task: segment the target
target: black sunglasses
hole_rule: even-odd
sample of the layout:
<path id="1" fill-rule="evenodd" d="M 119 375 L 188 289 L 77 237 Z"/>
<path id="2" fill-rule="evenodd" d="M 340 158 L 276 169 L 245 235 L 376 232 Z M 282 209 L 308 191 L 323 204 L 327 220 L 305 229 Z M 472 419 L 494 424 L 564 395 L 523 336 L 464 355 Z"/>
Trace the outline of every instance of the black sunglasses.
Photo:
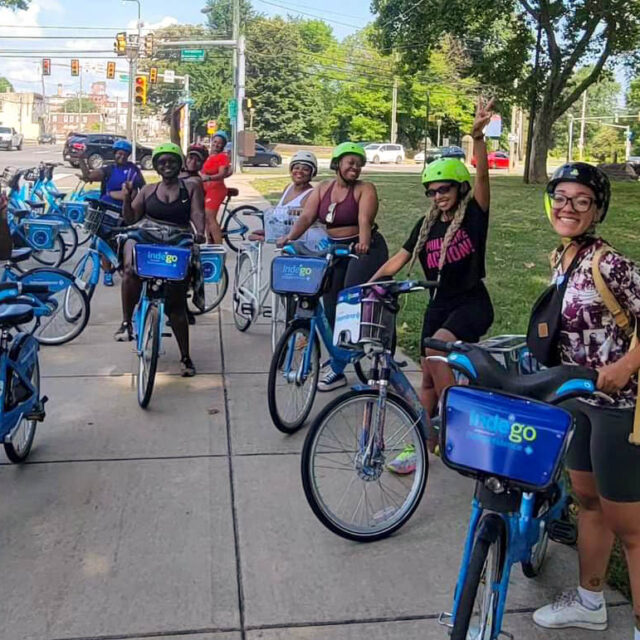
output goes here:
<path id="1" fill-rule="evenodd" d="M 437 194 L 444 195 L 448 193 L 452 189 L 454 185 L 450 184 L 451 185 L 444 185 L 435 189 L 429 188 L 425 190 L 426 196 L 432 198 Z"/>

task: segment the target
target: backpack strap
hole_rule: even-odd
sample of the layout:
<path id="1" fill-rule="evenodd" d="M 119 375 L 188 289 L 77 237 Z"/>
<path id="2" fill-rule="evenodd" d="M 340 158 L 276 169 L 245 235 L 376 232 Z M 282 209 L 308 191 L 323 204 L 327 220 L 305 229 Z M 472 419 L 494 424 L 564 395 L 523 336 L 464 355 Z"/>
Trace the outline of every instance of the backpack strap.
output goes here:
<path id="1" fill-rule="evenodd" d="M 592 261 L 592 274 L 596 288 L 601 296 L 605 305 L 612 314 L 617 325 L 621 329 L 631 338 L 630 350 L 633 350 L 638 344 L 637 325 L 637 321 L 634 317 L 633 327 L 629 316 L 622 308 L 613 294 L 606 284 L 599 267 L 602 257 L 611 251 L 611 247 L 603 244 L 594 254 Z M 640 396 L 640 377 L 638 383 L 636 406 L 634 414 L 633 428 L 632 432 L 629 436 L 629 442 L 634 445 L 640 446 L 640 403 L 637 401 Z"/>

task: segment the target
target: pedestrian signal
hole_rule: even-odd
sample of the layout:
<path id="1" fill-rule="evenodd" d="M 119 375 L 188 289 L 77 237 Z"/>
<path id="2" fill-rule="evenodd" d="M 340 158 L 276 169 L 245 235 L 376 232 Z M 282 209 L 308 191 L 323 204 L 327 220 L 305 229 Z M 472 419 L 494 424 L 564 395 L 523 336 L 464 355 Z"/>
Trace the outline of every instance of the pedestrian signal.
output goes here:
<path id="1" fill-rule="evenodd" d="M 135 100 L 135 104 L 140 105 L 145 105 L 147 102 L 147 80 L 146 76 L 139 75 L 135 77 L 134 96 Z"/>
<path id="2" fill-rule="evenodd" d="M 115 79 L 116 64 L 115 62 L 109 61 L 107 65 L 106 75 L 107 79 Z"/>
<path id="3" fill-rule="evenodd" d="M 50 76 L 51 74 L 51 59 L 49 58 L 44 58 L 42 61 L 42 75 L 45 76 Z"/>
<path id="4" fill-rule="evenodd" d="M 71 75 L 74 76 L 79 76 L 80 72 L 80 66 L 79 59 L 72 59 L 71 62 Z"/>
<path id="5" fill-rule="evenodd" d="M 157 84 L 158 78 L 158 69 L 155 67 L 151 67 L 149 71 L 149 83 L 152 84 Z"/>

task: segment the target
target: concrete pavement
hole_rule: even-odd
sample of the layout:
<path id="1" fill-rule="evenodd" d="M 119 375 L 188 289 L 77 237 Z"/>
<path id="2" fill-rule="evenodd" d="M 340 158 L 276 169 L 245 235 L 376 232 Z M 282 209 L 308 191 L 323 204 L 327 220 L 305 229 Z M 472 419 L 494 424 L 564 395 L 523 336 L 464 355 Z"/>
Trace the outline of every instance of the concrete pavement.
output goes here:
<path id="1" fill-rule="evenodd" d="M 306 503 L 300 482 L 299 453 L 307 429 L 286 438 L 270 424 L 265 391 L 270 352 L 269 324 L 261 321 L 243 335 L 233 327 L 228 294 L 222 309 L 200 319 L 191 332 L 193 357 L 199 374 L 191 380 L 177 376 L 177 349 L 172 338 L 165 339 L 158 380 L 148 412 L 138 408 L 135 392 L 136 359 L 130 345 L 113 343 L 112 335 L 119 321 L 119 290 L 99 287 L 95 294 L 89 328 L 73 344 L 42 349 L 43 390 L 50 398 L 47 421 L 39 427 L 29 465 L 0 465 L 0 543 L 0 639 L 5 640 L 141 640 L 147 638 L 210 640 L 387 640 L 444 640 L 448 634 L 435 620 L 441 611 L 449 610 L 466 526 L 472 484 L 433 459 L 425 497 L 410 522 L 392 538 L 365 546 L 335 537 L 318 522 Z M 577 559 L 574 550 L 551 544 L 545 574 L 530 582 L 515 568 L 504 627 L 519 640 L 631 639 L 631 609 L 619 594 L 609 593 L 611 626 L 607 632 L 549 632 L 533 627 L 530 612 L 575 580 Z M 262 203 L 243 176 L 234 179 L 247 203 Z M 318 395 L 315 410 L 328 398 Z"/>

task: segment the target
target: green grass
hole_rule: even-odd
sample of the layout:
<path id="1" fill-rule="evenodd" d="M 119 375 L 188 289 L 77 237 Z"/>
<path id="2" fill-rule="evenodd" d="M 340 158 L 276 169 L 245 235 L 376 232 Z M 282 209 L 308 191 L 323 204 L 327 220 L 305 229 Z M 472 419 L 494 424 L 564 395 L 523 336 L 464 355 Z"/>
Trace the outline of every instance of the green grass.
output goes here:
<path id="1" fill-rule="evenodd" d="M 490 331 L 492 335 L 525 332 L 532 304 L 548 282 L 550 270 L 548 256 L 558 241 L 544 214 L 542 185 L 524 185 L 521 177 L 492 177 L 491 184 L 492 196 L 491 217 L 487 255 L 487 283 L 495 308 L 495 321 Z M 417 220 L 427 212 L 428 205 L 417 174 L 367 174 L 367 178 L 376 184 L 380 200 L 380 206 L 377 221 L 392 253 L 400 248 Z M 612 204 L 605 223 L 601 227 L 603 236 L 615 247 L 633 259 L 640 261 L 640 226 L 637 219 L 640 183 L 613 183 Z M 415 294 L 404 298 L 398 324 L 399 343 L 414 359 L 419 356 L 419 339 L 427 295 Z M 630 597 L 628 577 L 623 557 L 618 547 L 612 559 L 609 578 L 611 585 Z M 289 178 L 255 179 L 253 185 L 272 202 L 276 202 Z M 421 277 L 422 273 L 419 267 L 412 274 Z"/>

